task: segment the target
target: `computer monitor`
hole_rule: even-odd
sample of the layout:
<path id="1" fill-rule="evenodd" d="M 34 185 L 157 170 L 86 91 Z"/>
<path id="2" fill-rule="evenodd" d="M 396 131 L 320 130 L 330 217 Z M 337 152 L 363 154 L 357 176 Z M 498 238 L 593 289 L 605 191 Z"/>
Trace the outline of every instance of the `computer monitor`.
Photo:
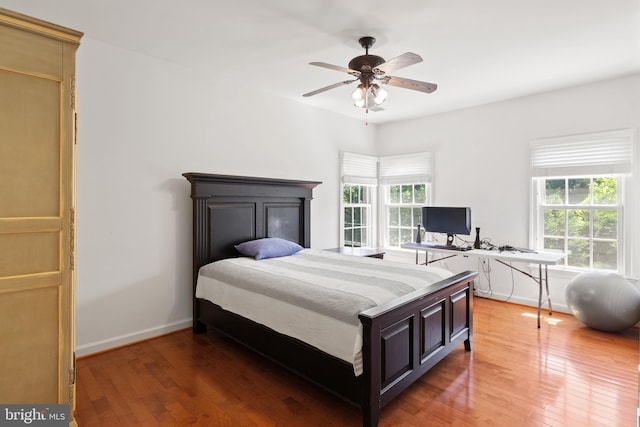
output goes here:
<path id="1" fill-rule="evenodd" d="M 427 206 L 422 208 L 422 224 L 426 232 L 447 233 L 447 245 L 452 247 L 455 234 L 460 234 L 469 235 L 471 232 L 471 211 L 469 207 L 443 207 Z"/>

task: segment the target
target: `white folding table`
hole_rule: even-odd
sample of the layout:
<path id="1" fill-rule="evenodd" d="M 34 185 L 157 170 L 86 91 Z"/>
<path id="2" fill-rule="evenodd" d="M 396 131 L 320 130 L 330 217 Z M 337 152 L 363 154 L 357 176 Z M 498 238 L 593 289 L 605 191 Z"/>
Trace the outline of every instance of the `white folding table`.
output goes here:
<path id="1" fill-rule="evenodd" d="M 430 243 L 407 243 L 400 246 L 403 248 L 416 250 L 416 264 L 419 264 L 419 251 L 425 251 L 425 264 L 440 261 L 455 256 L 460 256 L 489 259 L 493 259 L 531 278 L 539 284 L 538 307 L 537 314 L 538 316 L 537 325 L 540 329 L 540 322 L 542 302 L 543 283 L 546 291 L 549 313 L 552 314 L 552 308 L 549 290 L 548 277 L 548 266 L 556 264 L 565 258 L 566 254 L 558 252 L 535 252 L 505 251 L 478 249 L 474 249 L 463 251 L 455 249 L 451 249 Z M 534 264 L 538 264 L 538 277 L 535 276 L 521 269 L 514 267 L 511 262 Z M 446 254 L 441 258 L 429 261 L 428 252 Z"/>

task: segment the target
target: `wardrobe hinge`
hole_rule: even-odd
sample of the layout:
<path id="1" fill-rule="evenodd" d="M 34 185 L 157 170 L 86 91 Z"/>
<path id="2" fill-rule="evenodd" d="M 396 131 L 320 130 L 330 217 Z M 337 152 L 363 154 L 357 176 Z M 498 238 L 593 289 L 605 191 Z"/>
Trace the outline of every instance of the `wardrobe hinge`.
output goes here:
<path id="1" fill-rule="evenodd" d="M 75 209 L 71 207 L 70 212 L 70 250 L 69 258 L 70 264 L 70 270 L 74 271 L 75 267 Z"/>
<path id="2" fill-rule="evenodd" d="M 74 385 L 76 381 L 76 355 L 74 350 L 72 357 L 72 367 L 69 371 L 69 385 Z"/>
<path id="3" fill-rule="evenodd" d="M 69 81 L 70 101 L 70 105 L 72 110 L 75 110 L 76 102 L 76 98 L 75 79 L 75 75 L 71 75 L 70 77 L 69 75 Z"/>
<path id="4" fill-rule="evenodd" d="M 69 376 L 68 399 L 68 403 L 72 411 L 75 406 L 75 394 L 76 372 L 76 355 L 74 350 L 72 357 L 72 366 L 69 370 Z"/>

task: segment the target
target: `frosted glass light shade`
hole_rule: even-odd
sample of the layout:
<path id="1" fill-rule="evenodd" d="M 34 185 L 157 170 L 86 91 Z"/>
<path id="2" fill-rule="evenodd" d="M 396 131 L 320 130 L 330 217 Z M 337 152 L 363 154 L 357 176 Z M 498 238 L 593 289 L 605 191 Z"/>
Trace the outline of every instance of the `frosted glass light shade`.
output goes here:
<path id="1" fill-rule="evenodd" d="M 365 96 L 365 92 L 364 88 L 362 84 L 359 84 L 356 88 L 352 93 L 352 99 L 357 102 L 360 101 L 364 100 Z"/>

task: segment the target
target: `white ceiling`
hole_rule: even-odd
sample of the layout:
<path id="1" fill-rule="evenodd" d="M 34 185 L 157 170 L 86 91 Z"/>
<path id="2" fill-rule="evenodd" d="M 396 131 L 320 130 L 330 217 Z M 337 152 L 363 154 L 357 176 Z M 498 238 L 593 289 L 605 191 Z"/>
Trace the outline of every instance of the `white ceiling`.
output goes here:
<path id="1" fill-rule="evenodd" d="M 305 99 L 301 94 L 351 78 L 347 74 L 308 65 L 313 60 L 346 67 L 351 58 L 364 53 L 357 40 L 364 35 L 374 36 L 378 40 L 369 53 L 389 59 L 408 51 L 421 55 L 425 61 L 391 73 L 396 76 L 436 83 L 439 87 L 435 93 L 429 94 L 388 86 L 389 97 L 382 111 L 369 114 L 369 122 L 380 123 L 427 115 L 640 72 L 640 0 L 349 0 L 0 0 L 0 6 L 83 31 L 87 37 L 186 66 L 200 69 L 232 84 L 255 85 L 287 98 L 356 118 L 364 118 L 364 112 L 352 105 L 350 97 L 353 86 L 344 86 Z"/>

